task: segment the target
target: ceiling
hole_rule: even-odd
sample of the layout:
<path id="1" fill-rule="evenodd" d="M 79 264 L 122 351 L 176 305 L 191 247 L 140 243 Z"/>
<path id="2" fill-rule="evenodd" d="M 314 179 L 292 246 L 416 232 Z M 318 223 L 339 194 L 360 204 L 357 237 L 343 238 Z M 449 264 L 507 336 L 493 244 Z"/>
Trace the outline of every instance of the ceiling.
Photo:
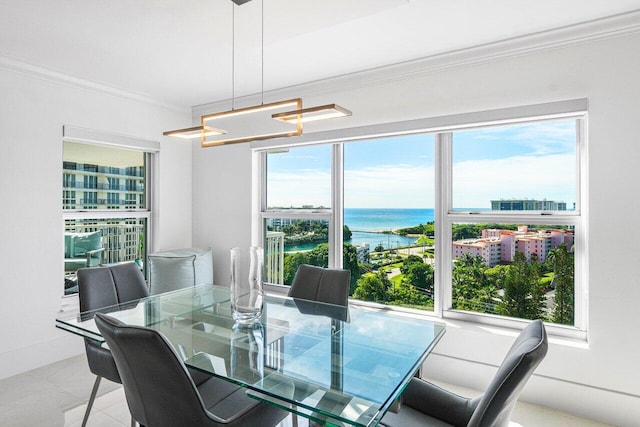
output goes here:
<path id="1" fill-rule="evenodd" d="M 640 9 L 640 0 L 264 0 L 264 36 L 261 35 L 261 0 L 254 0 L 237 7 L 229 0 L 0 0 L 0 58 L 145 96 L 171 105 L 188 107 L 231 98 L 233 86 L 236 97 L 323 79 L 448 52 L 566 26 Z M 235 68 L 232 74 L 232 53 L 235 57 Z"/>

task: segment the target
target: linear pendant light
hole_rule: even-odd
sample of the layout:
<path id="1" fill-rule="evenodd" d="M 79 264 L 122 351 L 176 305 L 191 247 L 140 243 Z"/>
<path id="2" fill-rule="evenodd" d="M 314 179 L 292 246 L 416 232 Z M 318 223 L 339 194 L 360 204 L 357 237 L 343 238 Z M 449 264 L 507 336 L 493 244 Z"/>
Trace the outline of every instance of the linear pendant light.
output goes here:
<path id="1" fill-rule="evenodd" d="M 218 135 L 226 134 L 227 132 L 225 130 L 214 128 L 207 126 L 202 125 L 193 127 L 175 130 L 167 131 L 163 132 L 163 135 L 185 139 L 190 139 L 199 138 L 203 136 Z"/>
<path id="2" fill-rule="evenodd" d="M 254 114 L 254 123 L 259 118 L 260 113 L 271 110 L 277 109 L 284 110 L 292 108 L 302 109 L 302 102 L 300 98 L 264 104 L 264 0 L 261 3 L 261 50 L 262 54 L 261 65 L 261 96 L 262 100 L 261 104 L 244 108 L 234 109 L 235 91 L 235 5 L 240 6 L 247 1 L 241 1 L 231 0 L 236 4 L 232 6 L 232 22 L 233 20 L 232 36 L 232 109 L 228 111 L 216 113 L 208 114 L 201 116 L 201 124 L 203 127 L 207 126 L 207 122 L 213 122 L 233 118 L 238 116 Z M 203 132 L 201 136 L 201 147 L 208 147 L 282 137 L 296 136 L 302 134 L 302 120 L 295 120 L 296 128 L 294 131 L 286 128 L 283 130 L 266 130 L 262 133 L 256 133 L 238 136 L 234 134 L 229 135 L 229 137 L 220 139 L 214 138 L 208 138 Z"/>
<path id="3" fill-rule="evenodd" d="M 301 109 L 280 113 L 276 113 L 272 115 L 272 118 L 287 123 L 299 120 L 303 123 L 313 121 L 342 117 L 351 116 L 352 112 L 336 104 L 329 104 L 320 106 Z"/>
<path id="4" fill-rule="evenodd" d="M 289 100 L 259 105 L 238 109 L 205 115 L 201 116 L 202 126 L 205 127 L 207 122 L 229 118 L 247 114 L 256 114 L 265 111 L 280 108 L 301 108 L 302 102 L 300 98 L 297 98 Z M 296 136 L 302 134 L 302 120 L 297 119 L 291 122 L 296 122 L 296 131 L 269 132 L 261 134 L 256 134 L 248 136 L 234 137 L 223 139 L 207 139 L 203 132 L 201 142 L 201 147 L 208 147 L 229 144 L 246 142 L 281 137 L 285 137 Z"/>
<path id="5" fill-rule="evenodd" d="M 336 104 L 331 104 L 308 108 L 302 108 L 302 102 L 300 98 L 264 104 L 264 0 L 261 3 L 262 27 L 261 44 L 262 42 L 261 93 L 262 101 L 260 105 L 237 109 L 234 108 L 235 100 L 235 8 L 252 0 L 232 0 L 232 11 L 232 107 L 230 111 L 201 115 L 201 125 L 193 127 L 163 132 L 163 135 L 185 139 L 200 138 L 202 147 L 208 147 L 266 139 L 301 135 L 303 128 L 302 123 L 307 122 L 339 117 L 351 116 L 352 112 Z M 239 116 L 255 114 L 258 119 L 261 112 L 275 109 L 281 111 L 271 114 L 271 118 L 283 123 L 295 124 L 295 130 L 275 130 L 266 125 L 265 131 L 246 135 L 239 135 L 231 131 L 231 127 L 223 126 L 230 131 L 210 126 L 208 122 L 214 122 Z M 227 135 L 222 138 L 215 138 L 220 135 Z M 241 125 L 240 129 L 250 127 Z M 254 120 L 250 124 L 258 123 Z"/>

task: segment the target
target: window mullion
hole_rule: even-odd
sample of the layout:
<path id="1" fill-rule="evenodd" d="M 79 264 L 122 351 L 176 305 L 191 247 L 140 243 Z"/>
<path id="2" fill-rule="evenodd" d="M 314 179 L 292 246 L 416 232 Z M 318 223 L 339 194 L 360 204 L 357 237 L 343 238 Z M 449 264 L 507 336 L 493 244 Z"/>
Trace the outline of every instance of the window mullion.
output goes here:
<path id="1" fill-rule="evenodd" d="M 264 222 L 261 215 L 266 211 L 267 188 L 266 184 L 267 162 L 267 153 L 255 151 L 252 154 L 252 216 L 251 239 L 252 245 L 257 246 L 265 246 L 266 242 L 264 239 L 265 235 Z"/>
<path id="2" fill-rule="evenodd" d="M 586 331 L 588 327 L 588 296 L 589 282 L 587 268 L 589 256 L 588 235 L 588 228 L 586 222 L 588 205 L 587 200 L 587 183 L 586 178 L 588 175 L 588 148 L 587 125 L 588 118 L 586 115 L 576 121 L 576 142 L 577 164 L 576 166 L 577 174 L 576 178 L 579 186 L 577 193 L 577 204 L 576 209 L 580 212 L 580 216 L 576 221 L 576 240 L 574 243 L 575 250 L 574 291 L 574 325 L 580 329 Z"/>
<path id="3" fill-rule="evenodd" d="M 441 317 L 444 310 L 451 307 L 451 228 L 448 214 L 452 206 L 452 157 L 451 153 L 452 133 L 440 133 L 435 135 L 435 244 L 435 256 L 436 262 L 434 296 L 434 312 Z"/>
<path id="4" fill-rule="evenodd" d="M 332 146 L 332 188 L 331 192 L 332 202 L 332 214 L 330 224 L 329 257 L 329 267 L 343 268 L 343 241 L 344 215 L 343 209 L 344 201 L 343 192 L 344 194 L 344 155 L 343 144 L 339 143 Z"/>

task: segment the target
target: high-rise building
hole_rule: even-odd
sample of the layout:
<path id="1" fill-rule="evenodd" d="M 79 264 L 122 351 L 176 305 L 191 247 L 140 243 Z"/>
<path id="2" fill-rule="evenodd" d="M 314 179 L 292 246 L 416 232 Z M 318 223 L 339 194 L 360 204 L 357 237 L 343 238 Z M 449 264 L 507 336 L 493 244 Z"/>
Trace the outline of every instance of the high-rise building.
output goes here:
<path id="1" fill-rule="evenodd" d="M 280 284 L 284 284 L 284 232 L 268 231 L 266 233 L 264 253 L 265 259 L 265 281 L 269 283 Z"/>
<path id="2" fill-rule="evenodd" d="M 491 200 L 491 210 L 496 211 L 512 211 L 516 210 L 523 211 L 567 211 L 566 202 L 559 201 L 527 199 L 500 199 L 500 200 Z"/>

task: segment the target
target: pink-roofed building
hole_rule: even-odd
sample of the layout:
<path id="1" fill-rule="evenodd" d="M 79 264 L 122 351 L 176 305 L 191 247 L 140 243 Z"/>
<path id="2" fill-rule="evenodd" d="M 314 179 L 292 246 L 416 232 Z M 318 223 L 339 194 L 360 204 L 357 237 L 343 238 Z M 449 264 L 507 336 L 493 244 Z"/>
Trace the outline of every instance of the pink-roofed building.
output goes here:
<path id="1" fill-rule="evenodd" d="M 465 254 L 468 254 L 472 256 L 480 256 L 486 265 L 493 266 L 499 264 L 501 260 L 501 243 L 500 239 L 493 238 L 489 239 L 467 239 L 453 242 L 453 259 L 459 258 Z"/>
<path id="2" fill-rule="evenodd" d="M 532 255 L 540 262 L 544 262 L 549 252 L 564 242 L 570 249 L 573 245 L 573 233 L 565 230 L 543 230 L 529 231 L 527 226 L 518 226 L 518 231 L 499 229 L 483 229 L 481 237 L 477 239 L 466 239 L 453 242 L 453 258 L 458 258 L 465 254 L 481 256 L 486 265 L 493 266 L 501 262 L 506 263 L 513 262 L 516 251 L 523 252 L 527 261 L 531 261 Z"/>

